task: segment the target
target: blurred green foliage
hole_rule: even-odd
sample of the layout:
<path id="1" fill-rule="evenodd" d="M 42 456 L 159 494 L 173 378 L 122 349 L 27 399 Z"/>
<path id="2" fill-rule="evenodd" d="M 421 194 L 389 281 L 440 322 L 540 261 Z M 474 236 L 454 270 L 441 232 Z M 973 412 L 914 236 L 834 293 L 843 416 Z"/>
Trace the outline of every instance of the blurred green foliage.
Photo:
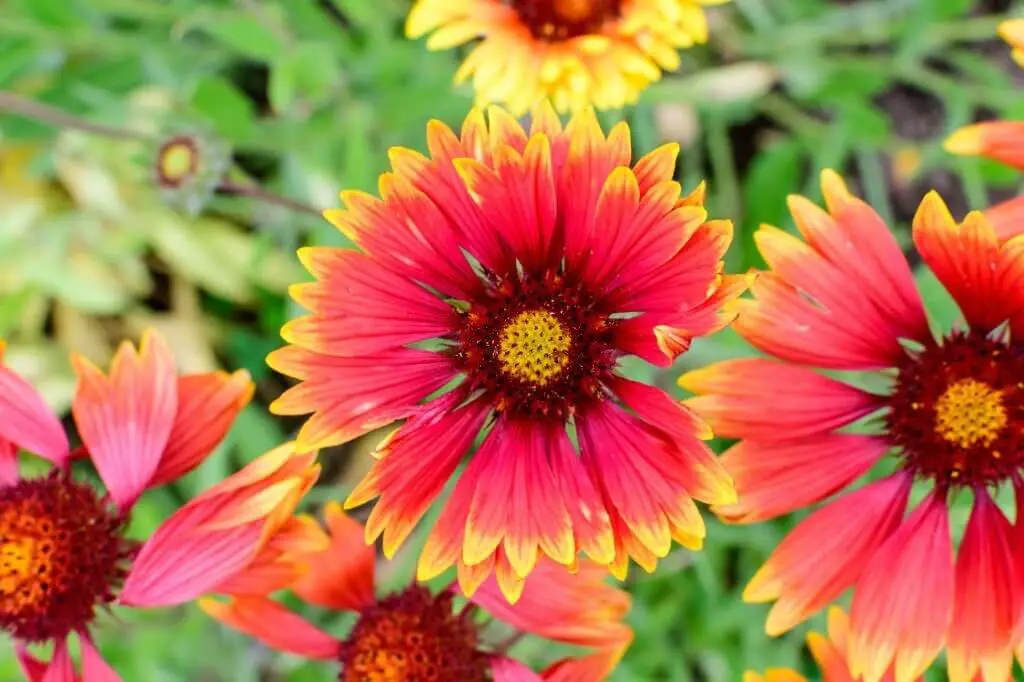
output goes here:
<path id="1" fill-rule="evenodd" d="M 269 419 L 264 408 L 285 386 L 262 365 L 265 353 L 279 344 L 277 329 L 295 311 L 284 295 L 287 284 L 303 278 L 291 253 L 301 243 L 344 243 L 314 211 L 335 205 L 339 188 L 374 190 L 393 144 L 424 149 L 424 124 L 432 117 L 457 125 L 472 102 L 471 92 L 450 88 L 458 54 L 429 52 L 400 34 L 409 0 L 7 0 L 0 4 L 0 113 L 0 182 L 0 336 L 10 339 L 9 361 L 65 409 L 73 386 L 65 354 L 72 348 L 104 363 L 118 340 L 155 324 L 171 339 L 183 371 L 246 367 L 259 382 L 257 397 L 213 459 L 183 481 L 145 497 L 134 524 L 141 534 L 190 496 L 287 436 L 296 424 Z M 713 12 L 711 42 L 684 55 L 684 69 L 654 86 L 636 108 L 601 114 L 604 121 L 630 120 L 637 155 L 671 138 L 684 144 L 680 176 L 687 189 L 708 178 L 710 214 L 734 219 L 738 235 L 728 263 L 733 272 L 760 266 L 751 235 L 762 221 L 792 229 L 785 207 L 786 194 L 800 192 L 818 199 L 817 171 L 835 167 L 893 226 L 902 243 L 908 244 L 907 222 L 924 191 L 936 186 L 957 213 L 1018 192 L 1018 177 L 990 163 L 949 158 L 939 146 L 946 133 L 979 117 L 1024 117 L 1023 80 L 994 34 L 999 19 L 1021 10 L 1002 0 L 738 0 Z M 793 523 L 789 520 L 748 528 L 711 523 L 705 552 L 671 554 L 655 575 L 631 574 L 636 640 L 614 680 L 738 681 L 744 669 L 794 665 L 815 678 L 802 642 L 807 626 L 776 640 L 762 632 L 766 607 L 745 606 L 738 597 L 744 583 Z M 275 654 L 209 622 L 193 608 L 141 614 L 122 610 L 101 617 L 100 644 L 126 681 L 318 682 L 333 679 L 333 671 Z M 216 172 L 211 184 L 161 192 L 156 185 L 158 145 L 176 135 L 192 139 Z M 671 389 L 681 369 L 752 352 L 727 331 L 698 344 L 668 373 L 630 365 L 630 371 Z M 308 504 L 343 497 L 366 466 L 366 441 L 326 455 L 327 473 Z M 957 312 L 931 276 L 919 276 L 934 319 L 949 325 Z M 409 578 L 415 543 L 382 573 L 391 586 Z M 553 656 L 543 645 L 526 639 L 514 651 L 539 663 Z M 5 647 L 0 654 L 0 679 L 16 679 L 13 658 Z"/>

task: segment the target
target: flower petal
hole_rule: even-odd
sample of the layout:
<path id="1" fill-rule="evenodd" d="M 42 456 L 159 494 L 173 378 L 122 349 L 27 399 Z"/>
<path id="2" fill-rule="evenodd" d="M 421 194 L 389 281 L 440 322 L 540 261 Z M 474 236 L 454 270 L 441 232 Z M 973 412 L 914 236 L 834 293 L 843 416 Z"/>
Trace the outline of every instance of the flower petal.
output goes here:
<path id="1" fill-rule="evenodd" d="M 8 368 L 0 364 L 0 441 L 5 441 L 25 450 L 39 455 L 61 467 L 66 466 L 70 455 L 69 444 L 62 425 L 36 390 L 25 380 Z"/>
<path id="2" fill-rule="evenodd" d="M 339 656 L 339 641 L 275 602 L 260 598 L 237 598 L 223 603 L 205 597 L 199 601 L 200 608 L 211 617 L 258 640 L 273 649 L 314 660 L 333 660 Z"/>
<path id="3" fill-rule="evenodd" d="M 491 675 L 493 682 L 542 682 L 543 678 L 518 661 L 502 656 L 494 656 L 491 661 Z"/>
<path id="4" fill-rule="evenodd" d="M 359 611 L 374 603 L 374 576 L 376 553 L 374 548 L 363 541 L 364 529 L 359 523 L 344 513 L 336 502 L 326 504 L 324 513 L 330 530 L 331 544 L 329 550 L 305 557 L 310 569 L 291 587 L 292 591 L 307 603 L 338 610 Z"/>
<path id="5" fill-rule="evenodd" d="M 57 643 L 52 657 L 42 678 L 42 682 L 78 682 L 77 677 L 75 674 L 72 660 L 69 653 L 66 639 Z"/>
<path id="6" fill-rule="evenodd" d="M 627 536 L 648 551 L 641 550 L 633 556 L 652 567 L 653 557 L 665 557 L 674 538 L 704 538 L 704 523 L 685 488 L 685 464 L 680 462 L 670 443 L 660 437 L 640 420 L 619 407 L 603 400 L 595 408 L 577 413 L 577 430 L 584 464 L 605 498 L 609 513 L 619 517 L 622 523 L 616 531 L 617 540 L 624 548 Z"/>
<path id="7" fill-rule="evenodd" d="M 723 463 L 735 482 L 739 502 L 714 507 L 715 513 L 725 520 L 736 523 L 752 523 L 771 519 L 814 504 L 846 487 L 869 470 L 889 449 L 888 442 L 878 437 L 849 434 L 829 433 L 815 435 L 800 439 L 767 442 L 751 440 L 742 441 L 731 447 L 723 456 Z"/>
<path id="8" fill-rule="evenodd" d="M 90 637 L 80 635 L 82 666 L 82 682 L 121 682 L 121 678 L 103 658 L 96 648 Z"/>
<path id="9" fill-rule="evenodd" d="M 174 425 L 178 402 L 176 373 L 172 354 L 165 342 L 152 331 L 143 336 L 138 355 L 130 343 L 124 343 L 115 355 L 108 377 L 81 356 L 74 356 L 73 361 L 79 381 L 72 408 L 76 425 L 98 471 L 113 498 L 122 509 L 128 509 L 152 481 Z"/>
<path id="10" fill-rule="evenodd" d="M 851 423 L 881 407 L 881 399 L 859 389 L 800 367 L 764 359 L 737 359 L 722 362 L 685 374 L 678 382 L 683 388 L 702 395 L 688 400 L 684 403 L 709 422 L 716 435 L 733 438 L 749 438 L 763 441 L 788 440 L 827 432 Z"/>
<path id="11" fill-rule="evenodd" d="M 383 550 L 388 558 L 392 557 L 427 510 L 440 494 L 473 443 L 491 409 L 487 401 L 479 400 L 460 406 L 461 394 L 453 391 L 431 403 L 378 446 L 377 461 L 346 501 L 346 508 L 362 505 L 375 497 L 380 496 L 366 524 L 367 541 L 372 542 L 383 533 L 384 537 Z"/>
<path id="12" fill-rule="evenodd" d="M 622 658 L 631 640 L 627 640 L 623 643 L 606 647 L 590 654 L 575 658 L 564 659 L 553 664 L 543 671 L 542 677 L 545 682 L 594 682 L 606 679 L 612 672 Z"/>
<path id="13" fill-rule="evenodd" d="M 1024 196 L 1018 196 L 1003 202 L 995 204 L 984 211 L 984 215 L 1000 240 L 1006 240 L 1024 233 Z"/>
<path id="14" fill-rule="evenodd" d="M 630 641 L 633 633 L 624 620 L 631 606 L 630 596 L 622 590 L 607 583 L 607 568 L 588 561 L 581 562 L 576 572 L 571 572 L 566 567 L 543 558 L 527 580 L 520 599 L 514 604 L 509 604 L 493 577 L 484 582 L 470 599 L 486 610 L 490 615 L 520 631 L 554 641 L 586 647 L 606 647 Z"/>
<path id="15" fill-rule="evenodd" d="M 956 131 L 945 141 L 944 145 L 947 151 L 958 155 L 981 156 L 1024 170 L 1024 122 L 1014 121 L 992 121 L 966 126 Z"/>
<path id="16" fill-rule="evenodd" d="M 992 228 L 980 213 L 972 211 L 958 227 L 938 194 L 931 192 L 924 198 L 914 218 L 913 227 L 914 242 L 925 261 L 957 302 L 967 323 L 986 334 L 1005 321 L 1024 319 L 1024 237 L 1001 246 Z"/>
<path id="17" fill-rule="evenodd" d="M 341 444 L 412 413 L 420 400 L 447 384 L 456 374 L 450 359 L 439 353 L 413 349 L 403 349 L 356 358 L 333 357 L 319 354 L 294 346 L 287 346 L 276 351 L 267 358 L 268 364 L 279 372 L 301 380 L 301 384 L 288 390 L 269 407 L 273 413 L 286 415 L 314 413 L 301 429 L 298 438 L 298 446 L 303 452 Z"/>
<path id="18" fill-rule="evenodd" d="M 174 424 L 169 437 L 167 446 L 152 480 L 152 486 L 165 484 L 183 476 L 204 461 L 225 436 L 238 415 L 251 398 L 255 387 L 245 370 L 233 374 L 217 373 L 185 376 L 178 379 L 178 404 Z"/>
<path id="19" fill-rule="evenodd" d="M 851 671 L 856 676 L 863 676 L 865 682 L 879 682 L 890 664 L 894 664 L 896 682 L 910 682 L 922 675 L 941 650 L 953 612 L 954 594 L 954 573 L 947 504 L 943 495 L 936 493 L 924 501 L 875 553 L 858 580 L 852 604 L 849 654 Z"/>
<path id="20" fill-rule="evenodd" d="M 969 682 L 981 671 L 985 681 L 1010 680 L 1013 657 L 1014 630 L 1020 609 L 1020 596 L 1011 525 L 985 489 L 976 489 L 972 513 L 959 549 L 956 563 L 954 607 L 952 619 L 947 637 L 947 658 L 950 682 Z"/>
<path id="21" fill-rule="evenodd" d="M 6 440 L 0 439 L 0 487 L 3 487 L 16 484 L 19 480 L 20 476 L 19 464 L 17 455 L 18 449 L 14 444 Z"/>
<path id="22" fill-rule="evenodd" d="M 295 454 L 293 444 L 287 444 L 265 454 L 240 471 L 199 495 L 171 516 L 142 547 L 121 592 L 120 603 L 140 607 L 149 607 L 182 603 L 214 590 L 253 562 L 261 548 L 292 515 L 298 502 L 315 481 L 319 471 L 312 454 Z"/>
<path id="23" fill-rule="evenodd" d="M 744 601 L 756 603 L 777 600 L 769 614 L 765 629 L 772 635 L 782 634 L 820 610 L 856 582 L 875 552 L 899 525 L 908 499 L 912 478 L 901 473 L 876 482 L 836 499 L 807 517 L 791 531 L 747 585 L 743 594 Z"/>

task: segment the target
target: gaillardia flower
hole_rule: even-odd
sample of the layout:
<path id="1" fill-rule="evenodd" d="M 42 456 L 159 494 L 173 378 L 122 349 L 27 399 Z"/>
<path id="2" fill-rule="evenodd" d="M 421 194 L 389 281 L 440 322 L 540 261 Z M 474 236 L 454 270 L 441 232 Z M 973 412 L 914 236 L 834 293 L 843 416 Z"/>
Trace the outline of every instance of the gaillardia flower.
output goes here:
<path id="1" fill-rule="evenodd" d="M 830 607 L 828 614 L 827 636 L 816 632 L 810 632 L 807 637 L 807 644 L 820 672 L 822 682 L 860 682 L 861 677 L 856 678 L 851 675 L 848 659 L 849 637 L 849 619 L 846 613 L 838 607 Z M 805 677 L 792 669 L 784 668 L 767 669 L 763 675 L 755 672 L 746 672 L 742 682 L 807 682 Z M 893 672 L 890 668 L 882 678 L 883 682 L 893 682 Z M 918 682 L 919 677 L 913 681 Z"/>
<path id="2" fill-rule="evenodd" d="M 457 84 L 472 79 L 479 104 L 502 103 L 517 115 L 525 112 L 542 99 L 550 98 L 559 111 L 580 110 L 588 106 L 613 109 L 636 102 L 641 92 L 661 77 L 662 72 L 680 68 L 679 50 L 707 40 L 708 26 L 703 5 L 719 4 L 727 0 L 418 0 L 407 19 L 406 34 L 413 39 L 431 33 L 426 46 L 439 51 L 479 39 L 455 75 Z"/>
<path id="3" fill-rule="evenodd" d="M 775 601 L 766 625 L 770 634 L 785 632 L 853 586 L 849 651 L 853 675 L 876 682 L 892 663 L 897 682 L 917 678 L 945 645 L 951 681 L 968 680 L 979 668 L 988 682 L 1009 679 L 1020 604 L 1021 573 L 1012 548 L 1023 529 L 1020 513 L 1014 528 L 991 496 L 1008 485 L 1024 496 L 1024 236 L 1002 243 L 980 212 L 971 213 L 959 226 L 935 192 L 924 198 L 913 221 L 913 240 L 923 259 L 958 304 L 967 325 L 934 338 L 910 269 L 888 228 L 871 208 L 850 194 L 838 176 L 826 170 L 822 181 L 827 213 L 800 196 L 790 198 L 790 210 L 803 239 L 766 225 L 754 237 L 770 269 L 751 287 L 755 299 L 742 301 L 735 327 L 753 346 L 777 359 L 734 359 L 683 376 L 681 384 L 702 395 L 688 402 L 721 436 L 743 439 L 726 453 L 723 461 L 735 480 L 740 502 L 715 507 L 724 519 L 743 523 L 769 519 L 819 501 L 853 484 L 890 451 L 895 472 L 834 499 L 801 522 L 755 575 L 743 594 L 748 601 Z M 954 560 L 948 509 L 954 496 L 972 494 L 973 512 Z M 846 382 L 869 374 L 826 376 L 810 368 L 880 374 L 869 391 Z M 929 491 L 908 517 L 903 518 L 915 479 Z"/>
<path id="4" fill-rule="evenodd" d="M 151 606 L 186 602 L 210 591 L 230 592 L 235 587 L 277 589 L 268 576 L 249 570 L 302 546 L 315 546 L 305 525 L 289 519 L 298 498 L 315 476 L 310 455 L 296 455 L 288 447 L 277 450 L 186 504 L 142 544 L 125 534 L 132 507 L 144 490 L 175 480 L 201 463 L 222 439 L 253 391 L 246 372 L 177 376 L 169 349 L 159 337 L 146 335 L 138 352 L 126 342 L 115 355 L 109 376 L 78 356 L 73 360 L 80 379 L 71 411 L 83 446 L 72 453 L 61 423 L 29 383 L 0 363 L 0 601 L 0 628 L 14 640 L 29 680 L 74 680 L 75 676 L 67 640 L 73 633 L 81 640 L 82 682 L 106 682 L 119 679 L 98 654 L 89 631 L 98 612 L 114 605 Z M 37 454 L 56 465 L 48 476 L 20 478 L 17 456 L 19 448 Z M 92 460 L 107 493 L 71 473 L 71 460 L 81 457 Z M 29 654 L 25 645 L 54 643 L 53 658 L 47 665 Z M 288 580 L 293 580 L 299 568 L 293 565 Z"/>
<path id="5" fill-rule="evenodd" d="M 1024 121 L 989 121 L 966 126 L 956 131 L 945 142 L 946 150 L 955 154 L 986 157 L 1024 171 Z M 1004 239 L 1024 232 L 1024 197 L 1018 197 L 993 205 L 984 213 L 997 234 Z M 1000 23 L 999 34 L 1012 47 L 1013 60 L 1024 67 L 1024 19 L 1011 19 Z"/>
<path id="6" fill-rule="evenodd" d="M 350 508 L 380 497 L 366 525 L 368 542 L 383 534 L 385 555 L 392 555 L 444 487 L 481 432 L 485 435 L 435 525 L 420 558 L 419 579 L 433 578 L 455 563 L 464 588 L 494 571 L 512 601 L 541 554 L 570 567 L 580 550 L 624 576 L 630 556 L 650 571 L 674 539 L 688 547 L 700 546 L 705 530 L 693 498 L 722 505 L 735 499 L 731 481 L 700 437 L 710 436 L 703 422 L 661 390 L 620 376 L 616 363 L 629 354 L 666 366 L 698 336 L 719 329 L 731 319 L 726 305 L 747 287 L 747 278 L 721 276 L 721 258 L 731 239 L 731 224 L 706 220 L 701 191 L 684 198 L 672 176 L 678 147 L 667 144 L 631 165 L 629 128 L 619 123 L 606 138 L 591 110 L 576 116 L 564 131 L 550 106 L 538 108 L 529 136 L 503 109 L 491 108 L 489 129 L 479 111 L 470 114 L 459 137 L 436 120 L 428 126 L 429 158 L 408 149 L 391 150 L 393 170 L 380 178 L 381 200 L 356 191 L 341 194 L 347 208 L 324 214 L 361 248 L 354 250 L 322 247 L 301 249 L 298 256 L 318 281 L 293 287 L 293 296 L 312 313 L 289 323 L 281 333 L 291 345 L 273 352 L 267 362 L 278 371 L 302 380 L 270 407 L 278 414 L 313 414 L 297 436 L 300 450 L 336 445 L 402 418 L 408 420 L 380 446 L 375 465 L 346 502 Z"/>
<path id="7" fill-rule="evenodd" d="M 457 593 L 452 587 L 437 594 L 415 583 L 389 596 L 375 597 L 375 550 L 363 543 L 364 528 L 344 514 L 336 503 L 329 503 L 324 511 L 330 534 L 328 550 L 297 552 L 294 560 L 305 565 L 308 571 L 292 585 L 292 591 L 306 603 L 335 611 L 354 612 L 358 618 L 347 636 L 340 640 L 266 597 L 239 596 L 225 602 L 204 598 L 199 604 L 210 615 L 276 649 L 316 660 L 339 662 L 341 682 L 389 681 L 394 682 L 542 682 L 600 682 L 612 671 L 632 640 L 632 630 L 622 621 L 631 606 L 628 594 L 603 582 L 608 573 L 603 567 L 583 561 L 576 576 L 543 559 L 517 605 L 508 605 L 492 577 L 480 587 L 467 605 L 454 609 Z M 553 641 L 592 649 L 589 654 L 556 662 L 539 675 L 505 654 L 508 644 L 526 633 Z M 477 614 L 479 608 L 517 632 L 509 639 L 489 643 Z"/>

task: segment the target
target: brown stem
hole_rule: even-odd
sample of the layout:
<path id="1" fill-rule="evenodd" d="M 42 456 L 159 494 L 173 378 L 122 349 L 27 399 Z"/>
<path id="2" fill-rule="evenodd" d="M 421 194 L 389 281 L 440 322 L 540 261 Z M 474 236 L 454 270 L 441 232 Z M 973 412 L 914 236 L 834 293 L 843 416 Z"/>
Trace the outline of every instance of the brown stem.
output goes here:
<path id="1" fill-rule="evenodd" d="M 315 216 L 320 217 L 322 212 L 318 209 L 308 204 L 283 196 L 272 193 L 257 185 L 241 184 L 225 179 L 220 182 L 216 189 L 225 193 L 255 198 L 268 203 L 278 205 L 293 210 Z"/>
<path id="2" fill-rule="evenodd" d="M 44 122 L 56 127 L 76 129 L 112 138 L 134 140 L 148 140 L 148 136 L 138 132 L 97 123 L 62 110 L 7 91 L 0 91 L 0 111 L 4 111 L 21 117 Z"/>
<path id="3" fill-rule="evenodd" d="M 498 643 L 495 647 L 495 652 L 504 655 L 516 644 L 526 636 L 526 632 L 518 631 L 503 641 Z"/>

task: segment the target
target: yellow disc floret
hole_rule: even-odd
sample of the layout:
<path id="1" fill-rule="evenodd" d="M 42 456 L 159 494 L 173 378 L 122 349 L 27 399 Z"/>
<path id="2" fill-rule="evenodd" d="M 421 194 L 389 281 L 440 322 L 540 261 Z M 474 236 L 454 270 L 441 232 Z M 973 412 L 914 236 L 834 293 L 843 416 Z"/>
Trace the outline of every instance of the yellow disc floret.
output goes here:
<path id="1" fill-rule="evenodd" d="M 935 405 L 935 430 L 945 440 L 965 448 L 981 445 L 988 446 L 997 438 L 1007 423 L 1007 413 L 1003 404 L 1002 391 L 995 390 L 986 384 L 972 379 L 963 379 L 949 385 Z"/>
<path id="2" fill-rule="evenodd" d="M 520 313 L 503 328 L 500 335 L 498 357 L 502 371 L 520 381 L 538 386 L 545 386 L 558 376 L 569 361 L 569 352 L 572 345 L 572 338 L 555 315 L 545 310 L 532 310 Z"/>

